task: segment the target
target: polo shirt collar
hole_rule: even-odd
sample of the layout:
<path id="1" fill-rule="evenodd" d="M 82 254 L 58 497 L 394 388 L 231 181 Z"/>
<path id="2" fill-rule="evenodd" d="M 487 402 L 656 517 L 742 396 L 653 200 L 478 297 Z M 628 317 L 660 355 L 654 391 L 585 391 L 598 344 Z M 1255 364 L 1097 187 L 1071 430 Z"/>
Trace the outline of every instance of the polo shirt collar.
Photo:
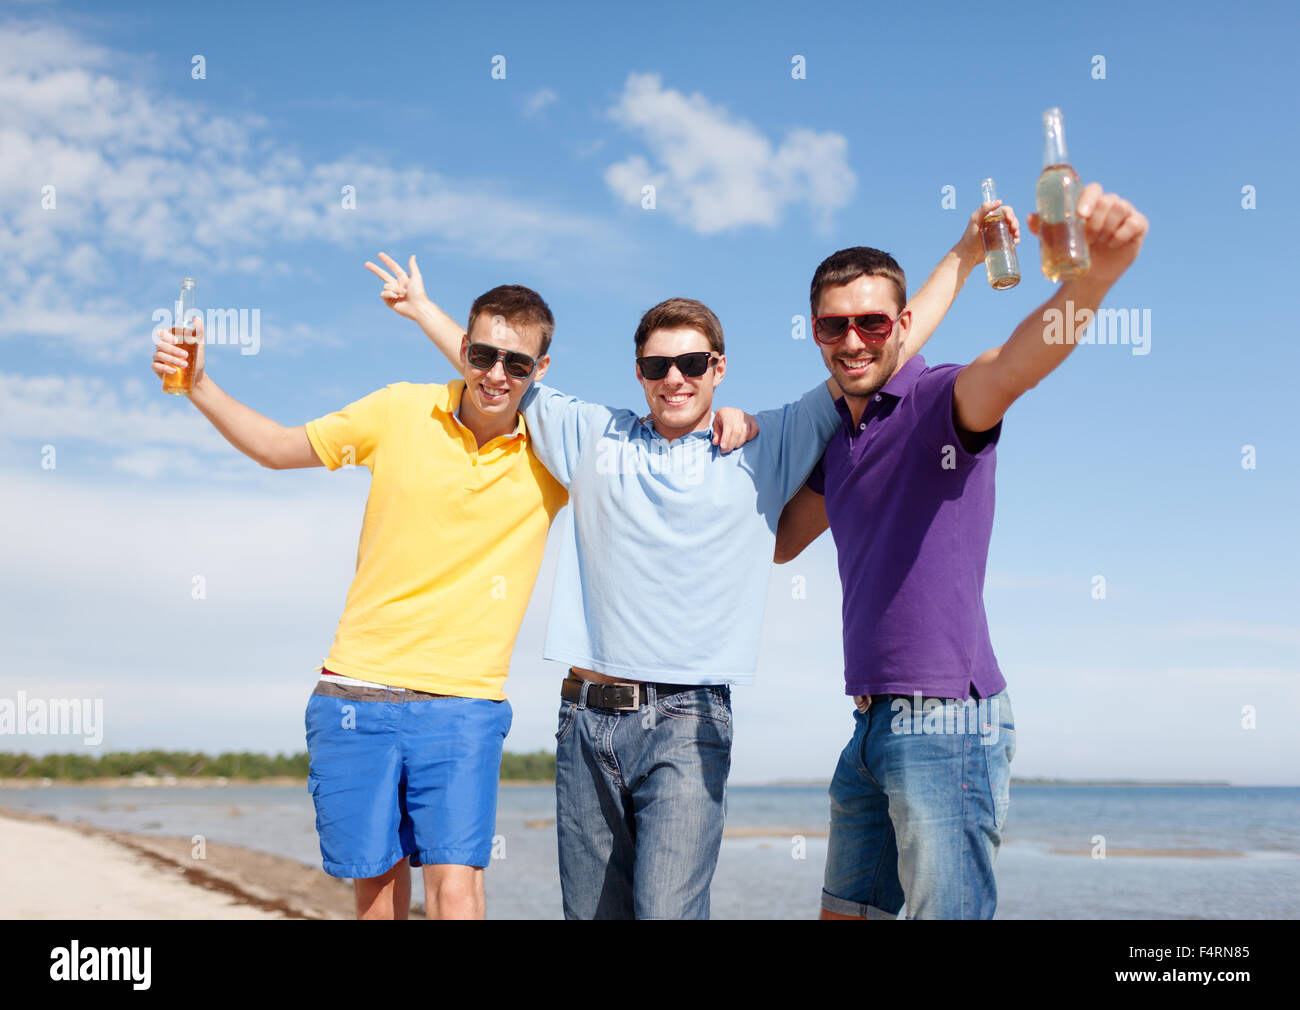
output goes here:
<path id="1" fill-rule="evenodd" d="M 440 414 L 448 416 L 457 424 L 464 427 L 457 414 L 463 394 L 466 388 L 466 382 L 463 378 L 448 383 L 435 393 L 433 407 L 431 414 L 435 415 Z M 514 433 L 505 438 L 526 438 L 527 432 L 522 413 L 517 413 L 517 424 Z"/>
<path id="2" fill-rule="evenodd" d="M 881 388 L 880 392 L 891 396 L 897 399 L 901 399 L 912 389 L 927 366 L 923 357 L 917 354 L 907 360 L 894 376 Z"/>
<path id="3" fill-rule="evenodd" d="M 896 400 L 900 400 L 908 394 L 927 367 L 924 359 L 920 354 L 912 356 L 879 391 L 872 399 L 878 402 L 882 396 L 887 395 Z M 848 423 L 852 424 L 852 415 L 846 399 L 842 397 L 836 401 L 836 409 Z"/>
<path id="4" fill-rule="evenodd" d="M 712 439 L 712 428 L 716 410 L 711 412 L 708 426 L 680 436 L 678 440 L 683 440 L 695 435 L 708 435 Z M 651 436 L 663 438 L 654 425 L 654 414 L 648 414 L 638 419 L 641 425 L 648 430 Z"/>

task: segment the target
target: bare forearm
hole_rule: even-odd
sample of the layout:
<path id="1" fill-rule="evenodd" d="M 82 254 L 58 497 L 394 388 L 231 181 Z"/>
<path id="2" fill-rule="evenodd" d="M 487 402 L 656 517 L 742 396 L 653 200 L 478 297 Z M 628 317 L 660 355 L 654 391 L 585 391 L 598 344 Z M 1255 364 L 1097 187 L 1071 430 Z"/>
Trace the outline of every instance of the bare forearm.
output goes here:
<path id="1" fill-rule="evenodd" d="M 432 301 L 428 301 L 416 313 L 414 318 L 426 335 L 453 365 L 459 367 L 461 343 L 466 331 Z"/>
<path id="2" fill-rule="evenodd" d="M 1031 388 L 1057 368 L 1072 351 L 1082 330 L 1093 318 L 1110 287 L 1110 283 L 1099 283 L 1086 277 L 1064 283 L 1051 298 L 1023 320 L 999 352 L 999 367 L 1003 374 L 1003 382 L 1021 392 Z"/>
<path id="3" fill-rule="evenodd" d="M 315 465 L 309 460 L 292 459 L 285 453 L 293 432 L 236 400 L 219 387 L 205 371 L 198 381 L 190 398 L 192 403 L 235 448 L 261 465 L 277 469 L 289 466 Z"/>
<path id="4" fill-rule="evenodd" d="M 1090 320 L 1109 288 L 1110 284 L 1084 278 L 1063 284 L 1054 296 L 1025 318 L 1004 344 L 983 353 L 958 374 L 954 390 L 954 405 L 958 426 L 969 432 L 986 432 L 1000 421 L 1010 405 L 1059 366 L 1075 347 L 1075 326 Z"/>
<path id="5" fill-rule="evenodd" d="M 779 519 L 773 561 L 778 564 L 785 564 L 800 555 L 802 551 L 828 528 L 828 519 L 825 509 L 825 498 L 804 485 L 785 506 Z"/>
<path id="6" fill-rule="evenodd" d="M 978 260 L 963 251 L 963 243 L 958 243 L 939 261 L 922 286 L 908 303 L 907 307 L 911 312 L 911 324 L 904 349 L 904 357 L 910 357 L 920 351 L 942 321 Z"/>

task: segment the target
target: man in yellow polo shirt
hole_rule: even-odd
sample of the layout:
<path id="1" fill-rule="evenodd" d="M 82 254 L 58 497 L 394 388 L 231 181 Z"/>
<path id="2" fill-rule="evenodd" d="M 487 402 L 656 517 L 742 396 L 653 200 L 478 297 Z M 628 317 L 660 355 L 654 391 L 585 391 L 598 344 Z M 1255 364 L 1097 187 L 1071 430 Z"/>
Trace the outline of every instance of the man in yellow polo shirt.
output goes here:
<path id="1" fill-rule="evenodd" d="M 549 524 L 568 496 L 528 448 L 528 432 L 516 408 L 533 380 L 545 374 L 555 320 L 539 294 L 522 286 L 501 286 L 475 299 L 470 315 L 472 326 L 459 362 L 464 379 L 447 385 L 394 383 L 338 411 L 296 428 L 285 428 L 230 397 L 203 370 L 203 333 L 200 319 L 193 403 L 236 448 L 268 468 L 367 466 L 372 481 L 358 548 L 357 567 L 334 641 L 306 713 L 310 779 L 325 871 L 354 880 L 358 918 L 406 918 L 411 884 L 405 860 L 424 867 L 426 907 L 431 918 L 483 918 L 485 908 L 483 870 L 490 858 L 503 741 L 511 724 L 511 710 L 503 689 L 513 646 L 540 565 Z M 161 377 L 185 363 L 186 351 L 158 330 L 152 370 Z"/>

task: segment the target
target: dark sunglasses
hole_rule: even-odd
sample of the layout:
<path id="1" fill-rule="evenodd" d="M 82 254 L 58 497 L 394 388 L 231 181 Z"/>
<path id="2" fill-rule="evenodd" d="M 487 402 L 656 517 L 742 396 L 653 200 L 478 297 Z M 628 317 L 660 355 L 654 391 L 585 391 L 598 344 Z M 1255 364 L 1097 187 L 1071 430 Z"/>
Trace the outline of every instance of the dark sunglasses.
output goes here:
<path id="1" fill-rule="evenodd" d="M 844 339 L 850 327 L 854 329 L 862 340 L 874 343 L 882 342 L 888 338 L 897 320 L 883 313 L 876 312 L 857 315 L 825 315 L 814 317 L 813 330 L 815 341 L 824 344 L 837 343 Z"/>
<path id="2" fill-rule="evenodd" d="M 500 359 L 504 358 L 504 369 L 508 376 L 519 379 L 525 379 L 532 375 L 537 365 L 536 359 L 521 352 L 507 350 L 484 343 L 470 343 L 467 350 L 467 359 L 469 364 L 477 370 L 491 370 Z"/>
<path id="3" fill-rule="evenodd" d="M 683 354 L 674 357 L 662 356 L 637 357 L 636 361 L 644 378 L 651 381 L 656 381 L 665 378 L 674 364 L 683 376 L 693 378 L 702 376 L 717 359 L 710 350 Z"/>

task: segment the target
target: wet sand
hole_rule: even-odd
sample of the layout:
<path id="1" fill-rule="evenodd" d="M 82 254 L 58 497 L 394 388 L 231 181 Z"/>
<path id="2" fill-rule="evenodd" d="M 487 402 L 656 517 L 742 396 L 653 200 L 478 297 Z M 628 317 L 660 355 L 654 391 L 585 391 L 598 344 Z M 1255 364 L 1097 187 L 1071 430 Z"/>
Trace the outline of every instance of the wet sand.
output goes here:
<path id="1" fill-rule="evenodd" d="M 207 843 L 203 859 L 196 858 L 191 840 L 103 830 L 79 823 L 71 824 L 32 814 L 0 809 L 0 919 L 350 919 L 355 916 L 351 882 L 330 877 L 318 868 L 236 846 Z"/>
<path id="2" fill-rule="evenodd" d="M 1244 857 L 1245 853 L 1235 850 L 1190 847 L 1186 848 L 1120 848 L 1108 847 L 1105 851 L 1105 858 L 1119 857 L 1180 858 L 1194 858 L 1198 859 Z M 1049 851 L 1055 854 L 1092 856 L 1093 849 L 1086 848 L 1054 848 Z"/>

